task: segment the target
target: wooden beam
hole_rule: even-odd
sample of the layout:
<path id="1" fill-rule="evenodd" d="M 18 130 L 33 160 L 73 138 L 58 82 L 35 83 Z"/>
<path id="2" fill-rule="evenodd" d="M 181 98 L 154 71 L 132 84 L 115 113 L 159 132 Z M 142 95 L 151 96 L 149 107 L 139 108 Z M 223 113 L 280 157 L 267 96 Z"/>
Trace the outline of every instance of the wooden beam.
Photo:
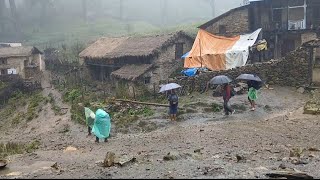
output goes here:
<path id="1" fill-rule="evenodd" d="M 113 101 L 124 102 L 125 102 L 137 104 L 149 105 L 154 106 L 169 107 L 169 105 L 167 104 L 160 104 L 156 103 L 142 102 L 130 100 L 120 99 L 116 99 Z"/>
<path id="2" fill-rule="evenodd" d="M 313 179 L 313 177 L 307 174 L 302 172 L 282 171 L 274 171 L 276 172 L 267 173 L 266 176 L 273 178 L 279 178 L 284 177 L 288 179 Z"/>

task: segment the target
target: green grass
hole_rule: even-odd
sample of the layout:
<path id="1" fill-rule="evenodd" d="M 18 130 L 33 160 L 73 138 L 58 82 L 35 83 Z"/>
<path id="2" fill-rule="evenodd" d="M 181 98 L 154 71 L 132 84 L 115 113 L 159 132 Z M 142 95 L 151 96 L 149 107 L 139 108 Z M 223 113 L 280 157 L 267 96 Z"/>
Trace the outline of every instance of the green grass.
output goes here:
<path id="1" fill-rule="evenodd" d="M 187 24 L 179 24 L 174 26 L 163 28 L 158 27 L 145 22 L 137 21 L 126 23 L 119 21 L 111 19 L 100 19 L 93 23 L 86 24 L 82 21 L 74 21 L 71 23 L 55 23 L 51 27 L 50 25 L 42 27 L 35 33 L 32 28 L 26 28 L 24 33 L 26 37 L 25 44 L 30 45 L 34 45 L 44 49 L 47 46 L 55 46 L 53 47 L 61 46 L 61 44 L 65 44 L 70 45 L 76 42 L 82 43 L 86 44 L 102 36 L 110 36 L 114 37 L 125 36 L 138 36 L 160 34 L 173 32 L 182 30 L 190 35 L 195 36 L 198 30 L 197 27 L 202 24 L 202 22 Z M 129 27 L 130 31 L 128 31 L 128 23 L 130 28 Z"/>
<path id="2" fill-rule="evenodd" d="M 36 140 L 30 143 L 26 144 L 20 143 L 11 142 L 5 143 L 0 143 L 0 159 L 5 158 L 8 156 L 14 155 L 17 154 L 21 154 L 26 153 L 24 152 L 30 153 L 34 151 L 39 148 L 40 144 L 40 142 Z"/>

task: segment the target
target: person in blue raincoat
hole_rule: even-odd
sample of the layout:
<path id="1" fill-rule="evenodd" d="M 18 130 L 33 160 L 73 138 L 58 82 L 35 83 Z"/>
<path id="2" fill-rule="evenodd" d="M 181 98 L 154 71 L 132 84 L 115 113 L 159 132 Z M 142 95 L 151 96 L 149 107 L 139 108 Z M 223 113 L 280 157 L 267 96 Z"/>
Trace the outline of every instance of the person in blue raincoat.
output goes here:
<path id="1" fill-rule="evenodd" d="M 96 142 L 99 143 L 99 139 L 104 139 L 105 143 L 106 142 L 110 135 L 111 126 L 110 117 L 108 113 L 101 109 L 98 109 L 96 112 L 95 117 L 94 126 L 93 124 L 92 132 L 96 137 Z"/>

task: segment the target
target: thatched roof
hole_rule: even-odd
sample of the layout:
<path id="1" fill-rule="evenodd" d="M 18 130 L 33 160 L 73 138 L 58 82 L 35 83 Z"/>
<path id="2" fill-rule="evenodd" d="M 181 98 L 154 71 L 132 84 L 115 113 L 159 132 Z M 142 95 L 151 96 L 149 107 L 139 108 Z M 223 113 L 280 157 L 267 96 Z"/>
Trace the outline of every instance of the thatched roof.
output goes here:
<path id="1" fill-rule="evenodd" d="M 30 55 L 39 53 L 42 54 L 42 52 L 38 49 L 32 46 L 23 46 L 19 47 L 6 47 L 0 48 L 0 56 L 1 58 L 16 57 L 25 57 L 30 56 Z"/>
<path id="2" fill-rule="evenodd" d="M 134 81 L 142 75 L 152 68 L 152 64 L 139 64 L 135 65 L 128 65 L 124 66 L 121 68 L 111 73 L 111 75 L 117 78 L 133 81 Z"/>
<path id="3" fill-rule="evenodd" d="M 183 36 L 189 38 L 192 42 L 192 38 L 185 33 L 181 31 L 169 34 L 149 36 L 139 37 L 126 37 L 112 38 L 104 37 L 99 39 L 84 50 L 78 55 L 81 57 L 101 59 L 103 58 L 106 59 L 111 59 L 124 57 L 129 56 L 149 56 L 154 54 L 160 52 L 161 48 L 162 48 L 172 43 L 174 43 L 177 37 Z"/>

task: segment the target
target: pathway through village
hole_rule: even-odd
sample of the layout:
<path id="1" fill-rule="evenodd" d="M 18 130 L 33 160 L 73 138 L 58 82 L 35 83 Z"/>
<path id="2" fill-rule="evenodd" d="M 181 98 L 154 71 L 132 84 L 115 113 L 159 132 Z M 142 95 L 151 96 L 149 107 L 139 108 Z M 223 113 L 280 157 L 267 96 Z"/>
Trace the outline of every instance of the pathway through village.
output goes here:
<path id="1" fill-rule="evenodd" d="M 276 170 L 293 169 L 303 171 L 316 178 L 320 178 L 320 152 L 315 150 L 320 149 L 319 116 L 304 115 L 302 106 L 307 99 L 308 95 L 296 92 L 296 88 L 276 87 L 272 90 L 262 89 L 259 98 L 257 111 L 253 112 L 248 109 L 239 109 L 234 115 L 226 117 L 219 113 L 208 113 L 200 112 L 183 115 L 182 119 L 177 122 L 170 122 L 163 117 L 154 117 L 147 120 L 160 122 L 164 125 L 154 131 L 146 133 L 132 133 L 126 134 L 114 133 L 107 143 L 94 143 L 94 137 L 87 137 L 86 127 L 73 123 L 70 118 L 70 107 L 62 102 L 60 93 L 49 84 L 49 76 L 47 72 L 42 83 L 44 88 L 43 93 L 44 97 L 52 93 L 60 107 L 68 108 L 67 112 L 63 115 L 56 116 L 48 104 L 44 107 L 38 118 L 32 121 L 26 126 L 8 132 L 0 138 L 0 142 L 17 141 L 29 142 L 37 138 L 41 143 L 40 148 L 32 153 L 10 156 L 8 168 L 0 171 L 0 178 L 15 178 L 19 177 L 28 178 L 263 178 L 267 172 Z M 114 152 L 117 157 L 134 157 L 136 160 L 122 166 L 114 166 L 107 168 L 101 166 L 107 152 Z M 222 103 L 221 98 L 212 97 L 209 92 L 205 94 L 198 94 L 182 98 L 181 102 L 214 102 Z M 246 101 L 246 95 L 240 95 L 233 98 L 232 103 L 241 106 L 249 106 Z M 299 149 L 304 151 L 299 152 L 300 159 L 291 154 Z M 60 133 L 63 128 L 68 128 L 68 132 Z M 165 108 L 158 108 L 158 111 L 167 112 Z"/>

